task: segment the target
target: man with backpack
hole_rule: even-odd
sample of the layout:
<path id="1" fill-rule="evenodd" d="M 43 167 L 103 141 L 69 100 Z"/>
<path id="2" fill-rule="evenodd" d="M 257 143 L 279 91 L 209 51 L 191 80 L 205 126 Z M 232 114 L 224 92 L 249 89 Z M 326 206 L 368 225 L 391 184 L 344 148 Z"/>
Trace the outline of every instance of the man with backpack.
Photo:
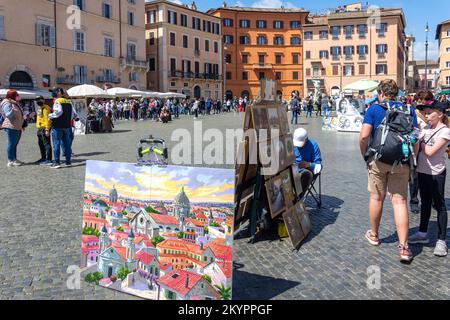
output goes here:
<path id="1" fill-rule="evenodd" d="M 359 141 L 361 153 L 367 163 L 369 176 L 368 181 L 368 190 L 371 194 L 369 206 L 371 229 L 366 232 L 365 237 L 372 246 L 380 246 L 380 241 L 378 232 L 382 214 L 383 204 L 387 193 L 389 193 L 392 203 L 399 241 L 400 261 L 406 263 L 410 263 L 414 257 L 408 246 L 408 240 L 409 222 L 407 201 L 408 193 L 408 183 L 411 166 L 414 162 L 417 149 L 415 145 L 414 128 L 417 128 L 417 119 L 414 109 L 396 101 L 399 89 L 395 81 L 391 80 L 383 80 L 378 87 L 378 103 L 373 104 L 367 111 L 365 115 Z"/>

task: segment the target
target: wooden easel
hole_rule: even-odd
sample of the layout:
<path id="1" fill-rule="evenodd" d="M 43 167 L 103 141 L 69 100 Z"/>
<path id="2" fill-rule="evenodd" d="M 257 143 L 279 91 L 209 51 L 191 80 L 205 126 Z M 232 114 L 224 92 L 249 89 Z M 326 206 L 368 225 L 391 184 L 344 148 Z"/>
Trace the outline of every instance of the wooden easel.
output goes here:
<path id="1" fill-rule="evenodd" d="M 287 216 L 291 225 L 286 226 L 294 248 L 298 249 L 300 243 L 309 232 L 311 228 L 301 228 L 300 219 L 309 222 L 309 218 L 293 211 L 304 210 L 304 206 L 298 201 L 298 197 L 289 193 L 292 197 L 290 202 L 284 195 L 285 190 L 280 188 L 287 186 L 285 184 L 277 186 L 278 195 L 283 194 L 282 201 L 285 206 L 284 210 L 275 210 L 272 206 L 273 204 L 269 198 L 270 190 L 274 190 L 272 182 L 279 181 L 284 177 L 289 187 L 285 188 L 298 194 L 302 192 L 294 183 L 295 155 L 293 155 L 293 144 L 292 150 L 287 148 L 287 144 L 293 143 L 290 133 L 286 110 L 282 107 L 272 102 L 263 102 L 247 107 L 243 125 L 245 134 L 248 130 L 273 129 L 280 129 L 280 136 L 272 136 L 265 142 L 270 141 L 271 151 L 275 140 L 280 151 L 279 157 L 280 165 L 276 174 L 270 175 L 264 175 L 264 168 L 260 156 L 260 132 L 256 133 L 257 153 L 257 164 L 250 164 L 250 141 L 241 143 L 239 151 L 244 153 L 244 158 L 241 153 L 237 159 L 245 159 L 244 163 L 236 163 L 236 195 L 235 224 L 236 234 L 241 231 L 238 227 L 249 219 L 250 243 L 255 243 L 258 232 L 264 230 L 263 209 L 267 209 L 272 219 L 278 219 Z M 275 116 L 275 112 L 279 116 L 278 123 Z M 256 171 L 254 167 L 250 171 L 250 166 L 256 166 Z M 242 202 L 244 195 L 246 200 Z M 284 149 L 279 146 L 284 145 Z"/>

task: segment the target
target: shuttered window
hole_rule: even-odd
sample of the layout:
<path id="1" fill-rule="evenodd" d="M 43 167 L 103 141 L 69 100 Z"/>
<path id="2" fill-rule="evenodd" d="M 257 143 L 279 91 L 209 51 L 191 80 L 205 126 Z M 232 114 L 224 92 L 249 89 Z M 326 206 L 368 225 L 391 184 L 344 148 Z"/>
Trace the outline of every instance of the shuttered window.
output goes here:
<path id="1" fill-rule="evenodd" d="M 4 21 L 4 16 L 0 16 L 0 39 L 5 39 Z"/>
<path id="2" fill-rule="evenodd" d="M 37 23 L 36 24 L 36 44 L 38 45 L 50 47 L 55 47 L 55 28 L 50 23 L 46 22 L 39 22 Z"/>

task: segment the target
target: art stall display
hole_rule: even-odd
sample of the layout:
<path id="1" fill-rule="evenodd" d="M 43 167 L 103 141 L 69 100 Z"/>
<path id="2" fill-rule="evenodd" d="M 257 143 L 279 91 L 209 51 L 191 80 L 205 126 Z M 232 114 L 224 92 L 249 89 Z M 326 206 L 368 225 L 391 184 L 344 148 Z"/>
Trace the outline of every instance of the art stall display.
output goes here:
<path id="1" fill-rule="evenodd" d="M 82 135 L 86 134 L 87 120 L 88 114 L 86 102 L 86 99 L 72 99 L 71 101 L 76 113 L 77 113 L 79 120 L 80 121 L 75 121 L 74 127 L 75 129 L 74 134 L 77 135 Z"/>
<path id="2" fill-rule="evenodd" d="M 254 136 L 257 147 L 257 155 L 256 164 L 249 162 L 249 140 L 245 140 L 239 145 L 235 172 L 236 178 L 235 229 L 238 230 L 246 220 L 250 220 L 250 231 L 253 241 L 257 232 L 269 230 L 260 225 L 266 226 L 267 219 L 280 224 L 284 224 L 283 228 L 289 236 L 295 249 L 299 249 L 300 244 L 311 230 L 309 220 L 309 216 L 300 197 L 302 193 L 301 178 L 296 162 L 292 135 L 289 131 L 289 124 L 286 111 L 283 107 L 273 103 L 264 102 L 247 108 L 244 120 L 244 137 Z M 260 130 L 267 130 L 266 135 Z M 255 134 L 248 130 L 256 130 Z M 301 226 L 302 220 L 305 227 Z"/>
<path id="3" fill-rule="evenodd" d="M 350 98 L 341 98 L 336 100 L 336 105 L 337 117 L 325 117 L 323 121 L 322 129 L 324 130 L 344 132 L 360 132 L 362 128 L 363 118 L 358 110 L 359 110 L 359 105 L 357 100 Z"/>
<path id="4" fill-rule="evenodd" d="M 158 167 L 154 166 L 137 166 L 133 164 L 96 161 L 87 161 L 82 224 L 81 266 L 84 281 L 129 294 L 152 300 L 214 300 L 231 298 L 233 251 L 233 222 L 235 183 L 234 170 L 175 166 Z"/>

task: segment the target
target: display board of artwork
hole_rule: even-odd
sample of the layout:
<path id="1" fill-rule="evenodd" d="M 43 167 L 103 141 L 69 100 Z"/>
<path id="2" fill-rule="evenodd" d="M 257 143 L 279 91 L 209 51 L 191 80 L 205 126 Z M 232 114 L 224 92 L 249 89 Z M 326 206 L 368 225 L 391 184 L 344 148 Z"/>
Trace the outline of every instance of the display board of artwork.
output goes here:
<path id="1" fill-rule="evenodd" d="M 290 129 L 286 110 L 281 106 L 274 103 L 263 102 L 247 109 L 244 119 L 244 137 L 255 136 L 257 148 L 257 165 L 249 163 L 249 140 L 245 140 L 239 145 L 237 159 L 242 160 L 236 163 L 235 173 L 236 177 L 236 215 L 235 228 L 237 228 L 245 217 L 250 218 L 251 203 L 256 201 L 259 207 L 267 210 L 273 220 L 290 218 L 287 224 L 285 220 L 286 228 L 291 230 L 289 234 L 294 247 L 298 249 L 298 244 L 307 236 L 311 229 L 306 227 L 293 233 L 295 226 L 293 221 L 297 222 L 297 229 L 302 217 L 305 224 L 309 221 L 309 216 L 305 217 L 297 213 L 303 206 L 302 202 L 298 201 L 302 193 L 301 178 L 296 161 L 292 136 Z M 261 194 L 259 199 L 254 198 L 256 175 L 259 166 L 262 178 Z M 255 134 L 249 134 L 249 130 L 255 130 Z M 297 219 L 293 220 L 296 213 Z"/>
<path id="2" fill-rule="evenodd" d="M 232 285 L 234 196 L 235 192 L 234 171 L 226 169 L 200 168 L 175 166 L 160 167 L 152 166 L 137 166 L 133 164 L 96 161 L 88 161 L 86 169 L 85 190 L 83 202 L 81 260 L 82 274 L 85 281 L 115 290 L 153 300 L 201 300 L 230 298 Z"/>
<path id="3" fill-rule="evenodd" d="M 75 121 L 74 127 L 75 129 L 74 134 L 77 135 L 82 135 L 86 134 L 86 130 L 88 113 L 87 108 L 86 99 L 72 99 L 71 101 L 74 108 L 78 116 L 79 120 L 80 121 Z"/>
<path id="4" fill-rule="evenodd" d="M 363 118 L 359 111 L 359 104 L 357 100 L 350 98 L 341 98 L 336 100 L 336 107 L 337 117 L 328 117 L 324 118 L 322 128 L 324 130 L 346 132 L 360 132 L 362 128 Z"/>

